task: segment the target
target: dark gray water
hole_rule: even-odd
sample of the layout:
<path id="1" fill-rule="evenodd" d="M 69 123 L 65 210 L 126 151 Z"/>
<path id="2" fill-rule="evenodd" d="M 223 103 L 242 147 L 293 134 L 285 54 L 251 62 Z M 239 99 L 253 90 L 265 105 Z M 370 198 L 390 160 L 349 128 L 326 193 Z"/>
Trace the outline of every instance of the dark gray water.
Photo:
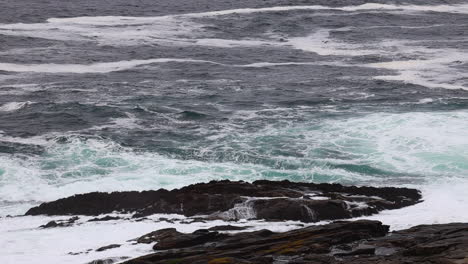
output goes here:
<path id="1" fill-rule="evenodd" d="M 432 1 L 372 1 L 148 1 L 40 1 L 7 1 L 0 2 L 0 203 L 6 212 L 19 212 L 32 204 L 81 192 L 178 187 L 195 182 L 217 179 L 286 179 L 306 181 L 385 185 L 426 184 L 442 179 L 464 179 L 468 171 L 468 74 L 468 32 L 468 5 L 462 2 Z"/>

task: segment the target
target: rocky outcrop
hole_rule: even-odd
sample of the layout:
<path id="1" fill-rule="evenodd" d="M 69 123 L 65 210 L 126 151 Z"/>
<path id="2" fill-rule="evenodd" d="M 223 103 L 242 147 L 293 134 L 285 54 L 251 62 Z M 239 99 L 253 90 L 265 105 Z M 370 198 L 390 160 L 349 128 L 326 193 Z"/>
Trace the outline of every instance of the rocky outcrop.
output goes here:
<path id="1" fill-rule="evenodd" d="M 121 246 L 122 245 L 116 244 L 113 244 L 106 246 L 98 248 L 98 249 L 95 250 L 98 252 L 104 251 L 107 250 L 117 248 Z"/>
<path id="2" fill-rule="evenodd" d="M 202 215 L 206 218 L 239 219 L 295 220 L 306 222 L 314 222 L 324 220 L 344 219 L 358 216 L 374 214 L 384 209 L 397 209 L 420 202 L 421 196 L 417 190 L 405 188 L 384 188 L 345 186 L 338 184 L 327 184 L 299 183 L 287 181 L 269 181 L 264 180 L 251 183 L 226 181 L 215 181 L 187 186 L 183 188 L 170 191 L 162 189 L 155 191 L 101 193 L 97 192 L 77 195 L 51 202 L 30 209 L 26 215 L 97 215 L 115 212 L 126 213 L 133 212 L 135 217 L 141 217 L 157 213 L 175 213 L 187 216 Z"/>
<path id="3" fill-rule="evenodd" d="M 66 220 L 60 220 L 50 221 L 46 224 L 45 225 L 41 225 L 40 228 L 46 228 L 63 227 L 67 227 L 72 225 L 80 218 L 76 216 Z"/>
<path id="4" fill-rule="evenodd" d="M 406 230 L 388 234 L 388 227 L 377 221 L 362 220 L 353 222 L 337 222 L 325 225 L 308 227 L 283 233 L 274 233 L 267 230 L 239 233 L 233 235 L 221 234 L 215 231 L 199 230 L 191 234 L 182 234 L 173 229 L 166 229 L 152 234 L 153 242 L 157 242 L 154 247 L 155 253 L 127 261 L 126 264 L 188 263 L 193 264 L 241 263 L 258 264 L 276 263 L 313 264 L 365 264 L 430 263 L 459 264 L 468 263 L 468 224 L 455 224 L 419 226 Z"/>

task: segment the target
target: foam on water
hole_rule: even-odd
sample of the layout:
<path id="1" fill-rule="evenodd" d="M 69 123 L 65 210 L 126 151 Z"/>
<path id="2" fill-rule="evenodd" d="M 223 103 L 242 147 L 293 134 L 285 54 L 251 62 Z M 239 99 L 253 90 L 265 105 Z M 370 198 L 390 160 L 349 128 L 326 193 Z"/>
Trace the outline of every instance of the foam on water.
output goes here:
<path id="1" fill-rule="evenodd" d="M 22 23 L 12 24 L 0 24 L 0 34 L 18 36 L 23 36 L 66 41 L 90 41 L 105 45 L 139 45 L 153 43 L 165 45 L 194 45 L 194 38 L 212 35 L 204 29 L 205 25 L 193 20 L 197 18 L 223 16 L 235 14 L 244 15 L 267 12 L 283 12 L 299 10 L 312 11 L 329 10 L 347 12 L 364 12 L 368 11 L 379 12 L 395 11 L 418 12 L 440 12 L 468 14 L 468 5 L 464 4 L 454 5 L 398 5 L 369 3 L 355 6 L 333 7 L 314 5 L 284 6 L 261 8 L 247 8 L 184 14 L 147 17 L 104 16 L 92 17 L 51 18 L 45 23 L 26 24 Z M 199 44 L 208 43 L 212 46 L 213 42 L 201 40 Z M 222 45 L 229 45 L 227 42 Z"/>
<path id="2" fill-rule="evenodd" d="M 0 25 L 0 34 L 16 36 L 24 36 L 56 40 L 69 41 L 82 41 L 97 42 L 103 45 L 117 45 L 121 46 L 130 45 L 141 45 L 149 43 L 170 44 L 178 43 L 182 45 L 192 37 L 196 36 L 202 25 L 197 23 L 170 16 L 141 18 L 139 17 L 122 17 L 110 16 L 108 17 L 85 17 L 54 19 L 55 18 L 48 19 L 47 23 L 23 24 L 24 23 Z"/>
<path id="3" fill-rule="evenodd" d="M 358 44 L 347 43 L 335 41 L 330 38 L 330 30 L 326 29 L 321 29 L 316 32 L 308 36 L 304 37 L 300 37 L 290 38 L 287 43 L 293 47 L 299 49 L 310 52 L 313 52 L 323 56 L 327 56 L 331 55 L 338 56 L 358 56 L 374 54 L 377 52 L 376 49 L 365 49 L 362 45 Z M 344 27 L 341 31 L 346 30 Z"/>
<path id="4" fill-rule="evenodd" d="M 212 61 L 191 59 L 189 58 L 182 59 L 174 58 L 157 58 L 159 59 L 135 60 L 97 63 L 85 65 L 86 64 L 22 64 L 0 63 L 0 70 L 11 72 L 50 73 L 52 74 L 59 73 L 65 73 L 82 74 L 93 73 L 100 74 L 128 70 L 145 65 L 169 63 L 197 63 L 210 64 L 227 67 L 239 67 L 256 68 L 267 67 L 290 66 L 321 65 L 343 65 L 336 63 L 306 62 L 283 62 L 279 63 L 269 62 L 259 62 L 248 64 L 225 64 Z M 7 109 L 18 107 L 22 108 L 32 102 L 11 102 L 0 107 L 0 111 L 13 111 Z M 34 91 L 38 89 L 31 89 Z"/>
<path id="5" fill-rule="evenodd" d="M 149 221 L 129 222 L 85 223 L 85 217 L 80 225 L 68 228 L 40 229 L 36 227 L 56 218 L 44 217 L 1 217 L 10 214 L 22 214 L 29 208 L 42 202 L 91 191 L 119 191 L 182 187 L 188 184 L 223 179 L 251 181 L 261 179 L 325 182 L 381 186 L 405 186 L 422 190 L 424 202 L 407 208 L 387 211 L 369 218 L 380 220 L 397 230 L 420 224 L 468 221 L 466 206 L 468 202 L 468 111 L 393 113 L 353 113 L 352 117 L 309 116 L 305 109 L 275 107 L 271 109 L 238 111 L 215 131 L 203 126 L 195 132 L 207 137 L 200 141 L 195 140 L 175 148 L 182 153 L 193 151 L 189 156 L 158 153 L 158 149 L 138 150 L 122 146 L 107 138 L 83 136 L 95 131 L 120 129 L 131 132 L 145 129 L 135 115 L 114 119 L 86 130 L 64 133 L 55 132 L 31 138 L 18 138 L 0 133 L 0 143 L 39 146 L 44 151 L 32 154 L 0 154 L 0 263 L 31 263 L 31 259 L 52 263 L 84 263 L 98 258 L 141 255 L 151 251 L 148 245 L 131 246 L 127 240 L 159 228 L 176 227 L 181 231 L 189 232 L 224 222 L 187 224 Z M 429 88 L 468 89 L 464 68 L 468 62 L 464 44 L 444 48 L 436 43 L 463 41 L 462 38 L 418 40 L 404 39 L 414 30 L 448 26 L 443 24 L 419 25 L 394 25 L 336 28 L 335 23 L 329 28 L 314 28 L 306 33 L 276 36 L 269 31 L 243 38 L 222 39 L 207 21 L 215 18 L 227 21 L 255 15 L 259 13 L 301 11 L 310 16 L 328 16 L 332 22 L 335 17 L 362 14 L 432 15 L 430 13 L 468 14 L 468 5 L 416 5 L 364 4 L 355 6 L 333 7 L 315 5 L 249 8 L 149 17 L 98 16 L 94 17 L 49 18 L 45 23 L 23 24 L 0 24 L 0 34 L 57 40 L 73 45 L 90 44 L 117 46 L 150 45 L 211 47 L 237 50 L 269 47 L 299 54 L 303 51 L 317 54 L 317 61 L 247 61 L 242 64 L 226 64 L 189 58 L 162 58 L 97 62 L 90 64 L 60 63 L 54 64 L 36 60 L 35 64 L 17 63 L 0 63 L 0 71 L 26 73 L 0 76 L 4 81 L 15 76 L 32 78 L 28 73 L 106 73 L 133 69 L 144 70 L 153 64 L 174 63 L 202 63 L 225 67 L 258 68 L 317 65 L 354 66 L 371 68 L 364 70 L 380 72 L 377 79 L 421 85 Z M 2 95 L 25 96 L 43 90 L 61 89 L 61 85 L 25 84 L 15 83 L 0 86 Z M 353 35 L 381 27 L 394 27 L 404 29 L 395 39 L 371 38 L 362 42 Z M 62 48 L 56 47 L 17 48 L 0 53 L 13 61 L 18 57 Z M 0 113 L 7 116 L 26 109 L 32 103 L 22 98 L 0 104 Z M 297 227 L 296 223 L 270 223 L 255 221 L 247 225 L 283 231 Z M 74 256 L 68 254 L 116 243 L 122 244 L 121 248 Z M 240 204 L 233 214 L 248 217 L 252 215 L 248 204 Z M 191 125 L 191 120 L 180 120 L 168 114 L 164 117 L 175 124 Z M 440 100 L 431 94 L 415 104 L 431 104 Z M 364 98 L 376 96 L 365 91 L 353 91 L 349 96 Z M 362 59 L 367 56 L 380 62 L 363 64 Z M 249 125 L 258 123 L 260 128 L 253 131 Z M 336 111 L 331 104 L 325 111 Z M 157 95 L 157 89 L 152 89 L 151 95 Z M 147 113 L 166 115 L 154 111 Z M 464 24 L 450 25 L 460 27 Z"/>
<path id="6" fill-rule="evenodd" d="M 192 232 L 198 229 L 204 229 L 218 225 L 242 225 L 242 223 L 225 222 L 220 220 L 205 222 L 196 222 L 189 224 L 183 223 L 184 217 L 176 215 L 154 215 L 143 221 L 125 221 L 85 222 L 92 217 L 81 217 L 74 226 L 44 229 L 37 228 L 51 220 L 68 219 L 64 217 L 45 217 L 41 216 L 31 217 L 0 218 L 0 233 L 2 237 L 0 244 L 2 251 L 0 255 L 0 262 L 5 263 L 25 264 L 35 260 L 40 260 L 40 263 L 62 263 L 79 264 L 88 263 L 94 260 L 107 258 L 134 257 L 152 253 L 152 244 L 135 244 L 131 240 L 155 230 L 166 228 L 175 228 L 180 232 Z M 253 228 L 248 229 L 252 231 L 263 229 L 268 229 L 279 232 L 287 231 L 298 227 L 299 223 L 291 221 L 276 223 L 260 221 L 252 221 L 247 224 Z M 120 247 L 99 252 L 94 250 L 111 244 L 120 244 Z M 170 218 L 175 222 L 158 221 L 159 218 Z M 68 253 L 82 253 L 74 255 Z"/>
<path id="7" fill-rule="evenodd" d="M 172 62 L 195 63 L 205 63 L 218 64 L 214 62 L 202 60 L 187 59 L 167 58 L 159 58 L 157 59 L 137 60 L 96 63 L 87 65 L 75 64 L 32 64 L 26 65 L 22 64 L 0 63 L 0 70 L 14 72 L 27 72 L 50 73 L 76 73 L 80 74 L 87 73 L 106 73 L 131 69 L 138 66 L 156 63 L 168 63 Z"/>
<path id="8" fill-rule="evenodd" d="M 331 30 L 325 29 L 321 29 L 308 36 L 291 38 L 286 43 L 294 48 L 316 53 L 323 56 L 332 56 L 355 57 L 368 55 L 381 56 L 385 56 L 389 58 L 408 57 L 414 57 L 414 59 L 401 61 L 402 60 L 393 60 L 388 62 L 384 62 L 365 64 L 357 64 L 361 66 L 381 69 L 392 70 L 396 72 L 393 74 L 377 76 L 373 78 L 392 81 L 397 81 L 419 85 L 430 88 L 461 89 L 468 90 L 468 84 L 464 75 L 465 70 L 458 66 L 468 63 L 468 57 L 464 50 L 452 49 L 429 48 L 425 46 L 424 41 L 382 40 L 378 42 L 358 43 L 351 43 L 334 39 L 330 36 Z M 335 32 L 345 32 L 354 29 L 349 27 L 332 30 Z M 342 66 L 352 66 L 349 62 L 342 61 Z"/>
<path id="9" fill-rule="evenodd" d="M 386 80 L 395 80 L 407 83 L 411 83 L 431 88 L 459 89 L 468 90 L 468 84 L 464 75 L 465 69 L 456 67 L 468 62 L 468 57 L 464 51 L 445 49 L 434 49 L 427 53 L 424 59 L 420 59 L 401 61 L 396 61 L 367 64 L 371 67 L 394 70 L 399 73 L 395 75 L 376 76 L 375 78 Z"/>
<path id="10" fill-rule="evenodd" d="M 27 102 L 11 102 L 4 104 L 0 106 L 0 111 L 3 112 L 10 112 L 18 110 L 27 106 L 33 103 L 29 101 L 25 101 Z"/>
<path id="11" fill-rule="evenodd" d="M 458 222 L 468 222 L 468 213 L 465 208 L 468 202 L 468 196 L 466 191 L 468 187 L 468 179 L 447 178 L 441 177 L 438 179 L 434 179 L 432 184 L 414 186 L 422 191 L 424 201 L 416 205 L 396 210 L 390 210 L 384 211 L 376 215 L 369 217 L 363 217 L 363 219 L 373 219 L 381 221 L 385 224 L 390 225 L 392 230 L 397 230 L 406 229 L 416 225 L 425 224 L 440 224 Z"/>
<path id="12" fill-rule="evenodd" d="M 270 126 L 256 133 L 247 134 L 230 131 L 218 137 L 210 145 L 204 145 L 200 157 L 207 156 L 202 160 L 179 159 L 151 152 L 135 152 L 108 140 L 69 136 L 65 141 L 60 138 L 38 141 L 46 150 L 42 155 L 25 158 L 11 156 L 0 156 L 0 200 L 4 203 L 18 205 L 3 207 L 2 215 L 22 213 L 31 205 L 75 194 L 94 191 L 137 190 L 180 187 L 188 184 L 218 179 L 246 180 L 265 179 L 291 179 L 301 181 L 330 182 L 383 185 L 424 185 L 436 179 L 462 178 L 468 171 L 468 139 L 466 135 L 468 120 L 468 111 L 451 112 L 386 114 L 379 113 L 350 118 L 278 127 Z M 219 143 L 224 145 L 223 151 L 219 153 Z"/>
<path id="13" fill-rule="evenodd" d="M 239 9 L 149 17 L 131 17 L 115 16 L 95 17 L 49 18 L 46 23 L 26 24 L 0 24 L 0 34 L 35 37 L 67 41 L 91 41 L 103 45 L 142 45 L 146 44 L 211 46 L 221 48 L 250 47 L 260 47 L 265 46 L 281 48 L 294 48 L 324 56 L 356 57 L 370 55 L 391 58 L 413 58 L 409 60 L 394 59 L 388 62 L 359 65 L 374 68 L 394 70 L 395 74 L 388 74 L 374 77 L 379 79 L 409 83 L 434 88 L 459 89 L 468 89 L 468 85 L 463 77 L 463 69 L 458 68 L 461 64 L 468 63 L 465 50 L 428 48 L 423 41 L 413 41 L 393 39 L 362 43 L 339 40 L 331 36 L 332 32 L 345 32 L 360 28 L 346 27 L 335 29 L 320 28 L 311 34 L 301 37 L 292 37 L 282 41 L 268 37 L 268 32 L 255 38 L 237 39 L 226 39 L 212 38 L 213 33 L 206 23 L 201 23 L 199 18 L 268 12 L 284 12 L 298 10 L 327 10 L 345 12 L 363 12 L 367 11 L 380 12 L 392 10 L 402 10 L 406 12 L 443 12 L 468 14 L 468 5 L 398 5 L 369 3 L 356 6 L 335 7 L 319 6 L 288 6 Z M 150 59 L 97 63 L 88 65 L 72 64 L 40 64 L 32 65 L 5 63 L 0 63 L 0 70 L 18 72 L 79 73 L 105 73 L 130 69 L 141 65 L 177 61 L 177 59 Z M 350 66 L 346 58 L 336 59 L 336 63 L 340 61 L 342 66 Z M 407 30 L 423 28 L 427 26 L 401 26 Z M 189 58 L 185 62 L 196 61 Z M 369 29 L 376 28 L 369 25 Z M 434 42 L 447 40 L 441 39 Z M 215 62 L 197 61 L 209 63 Z"/>

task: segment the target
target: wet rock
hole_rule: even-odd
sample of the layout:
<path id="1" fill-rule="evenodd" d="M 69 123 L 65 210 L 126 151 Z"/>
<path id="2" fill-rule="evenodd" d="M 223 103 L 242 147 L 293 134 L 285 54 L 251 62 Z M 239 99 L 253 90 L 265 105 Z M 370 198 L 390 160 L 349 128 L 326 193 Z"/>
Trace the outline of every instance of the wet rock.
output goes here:
<path id="1" fill-rule="evenodd" d="M 128 263 L 167 263 L 176 259 L 181 263 L 231 263 L 222 261 L 233 261 L 232 263 L 271 263 L 281 258 L 292 260 L 300 256 L 312 254 L 328 254 L 333 246 L 364 239 L 384 236 L 388 231 L 388 227 L 376 221 L 358 221 L 354 222 L 338 222 L 327 225 L 310 227 L 283 233 L 276 233 L 266 230 L 238 233 L 233 235 L 221 234 L 207 230 L 198 230 L 191 234 L 180 235 L 175 233 L 159 241 L 155 246 L 154 250 L 166 250 L 125 262 Z"/>
<path id="2" fill-rule="evenodd" d="M 95 260 L 87 263 L 88 264 L 111 264 L 116 263 L 129 258 L 130 257 L 117 257 L 115 258 L 111 258 Z"/>
<path id="3" fill-rule="evenodd" d="M 94 215 L 106 214 L 112 212 L 133 213 L 136 218 L 158 213 L 169 213 L 182 214 L 186 216 L 207 215 L 211 218 L 219 218 L 227 220 L 247 219 L 252 218 L 272 220 L 298 220 L 306 222 L 313 222 L 323 220 L 344 219 L 358 216 L 374 214 L 381 210 L 402 208 L 419 202 L 421 198 L 419 191 L 405 188 L 384 188 L 345 186 L 338 184 L 297 183 L 288 181 L 256 181 L 252 183 L 227 181 L 214 181 L 207 183 L 196 184 L 170 191 L 162 189 L 155 191 L 134 192 L 92 193 L 78 195 L 43 204 L 37 207 L 32 208 L 25 214 L 30 215 L 44 214 L 49 215 L 67 215 L 71 214 Z"/>
<path id="4" fill-rule="evenodd" d="M 208 230 L 213 231 L 235 231 L 244 230 L 249 228 L 249 226 L 238 226 L 226 225 L 222 225 L 220 226 L 215 226 L 208 229 Z"/>
<path id="5" fill-rule="evenodd" d="M 366 247 L 368 248 L 360 248 L 347 252 L 334 254 L 334 256 L 338 256 L 342 257 L 347 256 L 366 255 L 374 255 L 375 253 L 375 248 L 371 247 Z"/>
<path id="6" fill-rule="evenodd" d="M 116 244 L 112 244 L 107 246 L 106 246 L 98 248 L 98 249 L 95 250 L 98 252 L 99 252 L 111 249 L 120 247 L 122 245 Z"/>
<path id="7" fill-rule="evenodd" d="M 47 223 L 47 224 L 39 226 L 42 228 L 50 228 L 62 226 L 64 225 L 60 224 L 55 221 L 51 221 Z"/>
<path id="8" fill-rule="evenodd" d="M 344 201 L 336 200 L 316 200 L 294 199 L 269 199 L 265 200 L 256 200 L 253 205 L 258 218 L 270 220 L 293 220 L 307 222 L 314 222 L 324 220 L 328 220 L 343 219 L 352 217 L 351 211 L 347 210 L 347 206 Z"/>
<path id="9" fill-rule="evenodd" d="M 150 243 L 157 242 L 168 237 L 175 237 L 183 234 L 179 232 L 174 228 L 167 228 L 165 229 L 161 229 L 144 235 L 136 239 L 137 243 L 141 243 L 148 244 Z"/>
<path id="10" fill-rule="evenodd" d="M 227 237 L 227 235 L 219 233 L 215 231 L 210 231 L 205 229 L 201 229 L 196 231 L 191 234 L 179 234 L 175 236 L 171 234 L 171 236 L 167 236 L 161 239 L 160 239 L 158 243 L 154 245 L 153 250 L 162 250 L 169 249 L 190 247 L 202 244 L 219 240 Z"/>
<path id="11" fill-rule="evenodd" d="M 51 221 L 44 225 L 41 225 L 40 228 L 48 228 L 61 227 L 65 227 L 70 226 L 76 222 L 76 221 L 80 218 L 76 216 L 66 220 L 59 220 Z"/>
<path id="12" fill-rule="evenodd" d="M 127 261 L 126 264 L 177 263 L 183 264 L 220 263 L 241 263 L 260 264 L 269 263 L 310 264 L 373 264 L 423 263 L 432 264 L 438 263 L 451 264 L 461 264 L 468 263 L 468 224 L 424 225 L 388 234 L 388 227 L 377 221 L 360 220 L 353 222 L 342 221 L 320 226 L 313 226 L 282 233 L 276 233 L 266 230 L 239 233 L 231 235 L 217 236 L 209 230 L 199 230 L 191 234 L 181 234 L 174 230 L 160 241 L 165 247 L 155 247 L 158 251 L 152 254 Z M 200 243 L 186 244 L 182 247 L 172 241 L 177 241 L 180 236 L 190 238 L 209 234 Z"/>
<path id="13" fill-rule="evenodd" d="M 116 220 L 120 220 L 122 218 L 115 216 L 117 217 L 109 216 L 104 216 L 106 217 L 98 218 L 93 218 L 87 221 L 90 222 L 106 221 Z"/>

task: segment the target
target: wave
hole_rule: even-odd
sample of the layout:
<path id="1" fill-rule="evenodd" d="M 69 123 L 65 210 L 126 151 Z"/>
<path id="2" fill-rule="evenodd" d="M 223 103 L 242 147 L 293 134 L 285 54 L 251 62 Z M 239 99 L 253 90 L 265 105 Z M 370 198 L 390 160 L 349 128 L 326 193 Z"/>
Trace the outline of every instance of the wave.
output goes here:
<path id="1" fill-rule="evenodd" d="M 181 155 L 172 156 L 145 151 L 136 151 L 106 139 L 77 136 L 49 137 L 45 139 L 34 139 L 31 143 L 37 142 L 44 149 L 42 154 L 28 157 L 0 156 L 0 201 L 43 201 L 56 199 L 80 192 L 126 190 L 138 190 L 164 188 L 176 188 L 192 183 L 223 179 L 240 180 L 270 179 L 274 180 L 286 179 L 299 181 L 336 182 L 355 184 L 396 185 L 424 185 L 438 178 L 446 179 L 463 177 L 468 171 L 468 139 L 466 135 L 468 120 L 468 111 L 429 113 L 403 113 L 399 114 L 379 113 L 350 118 L 328 120 L 321 123 L 310 122 L 298 124 L 271 126 L 254 133 L 249 133 L 238 130 L 226 130 L 216 137 L 178 149 Z M 19 210 L 24 210 L 31 204 L 24 204 Z"/>
<path id="2" fill-rule="evenodd" d="M 431 88 L 457 89 L 468 90 L 468 83 L 464 77 L 465 69 L 457 67 L 468 62 L 468 57 L 465 52 L 451 49 L 438 49 L 433 51 L 424 59 L 420 59 L 401 61 L 395 61 L 379 63 L 372 63 L 365 66 L 376 68 L 393 70 L 398 73 L 394 75 L 385 75 L 374 77 L 377 79 L 406 82 Z"/>
<path id="3" fill-rule="evenodd" d="M 190 13 L 174 15 L 169 15 L 154 17 L 136 17 L 114 16 L 88 17 L 64 18 L 52 18 L 48 19 L 48 22 L 67 22 L 87 24 L 98 24 L 102 25 L 117 24 L 137 24 L 143 21 L 154 21 L 155 19 L 179 17 L 196 17 L 219 16 L 259 13 L 272 12 L 281 12 L 306 10 L 334 10 L 350 12 L 363 11 L 379 11 L 393 10 L 397 11 L 402 10 L 407 11 L 430 12 L 462 13 L 464 14 L 468 13 L 468 4 L 438 5 L 399 5 L 393 4 L 365 3 L 367 4 L 338 7 L 319 5 L 278 6 L 259 8 L 247 8 L 229 9 L 225 10 L 194 13 Z"/>
<path id="4" fill-rule="evenodd" d="M 0 263 L 10 263 L 13 259 L 15 264 L 30 264 L 32 259 L 37 260 L 41 263 L 60 263 L 75 264 L 92 263 L 98 259 L 108 264 L 110 258 L 118 262 L 122 260 L 152 253 L 152 244 L 137 244 L 132 240 L 157 229 L 176 228 L 178 232 L 189 233 L 199 229 L 205 229 L 215 226 L 226 225 L 245 226 L 245 222 L 235 223 L 231 221 L 216 220 L 212 221 L 194 221 L 179 215 L 151 215 L 140 221 L 124 220 L 93 222 L 86 222 L 94 217 L 81 216 L 72 227 L 60 228 L 49 228 L 43 229 L 37 227 L 51 221 L 65 220 L 71 218 L 57 216 L 53 217 L 39 216 L 0 218 L 0 234 L 2 238 L 0 245 L 2 252 L 0 256 Z M 297 228 L 305 225 L 296 221 L 274 222 L 251 220 L 249 224 L 249 231 L 269 229 L 275 232 L 283 232 Z M 116 243 L 122 246 L 118 248 L 99 252 L 94 250 L 103 246 Z M 122 217 L 131 218 L 131 215 L 115 215 Z M 55 245 L 59 240 L 60 246 L 50 246 Z M 84 252 L 80 254 L 69 254 L 73 253 Z M 123 259 L 117 256 L 125 256 Z"/>
<path id="5" fill-rule="evenodd" d="M 105 73 L 128 70 L 138 66 L 159 63 L 169 63 L 173 62 L 180 63 L 201 63 L 220 64 L 211 61 L 188 59 L 166 58 L 161 58 L 157 59 L 137 60 L 110 62 L 106 62 L 90 64 L 86 65 L 82 64 L 22 64 L 0 63 L 0 70 L 15 72 L 25 72 L 48 73 L 75 73 L 79 74 L 90 73 Z"/>
<path id="6" fill-rule="evenodd" d="M 29 101 L 25 101 L 27 102 L 11 102 L 4 104 L 0 106 L 0 112 L 11 112 L 16 111 L 25 107 L 33 103 Z"/>
<path id="7" fill-rule="evenodd" d="M 410 228 L 416 225 L 429 224 L 441 224 L 459 222 L 468 222 L 468 214 L 464 208 L 468 202 L 468 195 L 465 193 L 468 186 L 468 182 L 466 179 L 454 178 L 442 178 L 440 179 L 434 179 L 433 183 L 422 186 L 414 186 L 421 189 L 424 201 L 416 205 L 401 209 L 384 211 L 376 215 L 364 218 L 381 221 L 385 224 L 390 225 L 392 230 L 398 230 Z"/>
<path id="8" fill-rule="evenodd" d="M 384 12 L 391 11 L 430 12 L 468 13 L 468 5 L 464 4 L 454 5 L 405 5 L 375 4 L 370 3 L 354 6 L 334 7 L 315 5 L 281 6 L 262 8 L 247 8 L 184 14 L 147 17 L 106 16 L 88 17 L 58 18 L 49 18 L 46 23 L 23 24 L 0 24 L 0 34 L 18 36 L 24 36 L 67 41 L 88 41 L 97 42 L 103 45 L 139 45 L 151 43 L 156 43 L 168 45 L 194 45 L 194 38 L 206 36 L 206 28 L 204 24 L 194 21 L 195 18 L 230 15 L 235 14 L 248 14 L 270 12 L 282 12 L 304 10 L 310 10 L 315 11 L 326 10 L 347 12 L 368 11 L 380 11 Z"/>
<path id="9" fill-rule="evenodd" d="M 247 64 L 225 64 L 213 61 L 191 59 L 163 58 L 158 59 L 136 60 L 108 62 L 89 64 L 22 64 L 0 63 L 0 70 L 12 72 L 52 73 L 72 73 L 76 74 L 99 73 L 106 73 L 130 70 L 139 66 L 161 63 L 198 63 L 211 64 L 226 67 L 237 67 L 256 68 L 269 67 L 292 66 L 315 65 L 342 65 L 337 63 L 305 62 L 258 62 Z M 17 107 L 21 108 L 31 103 L 19 103 L 13 102 L 0 107 L 0 111 L 6 111 L 11 108 Z"/>

